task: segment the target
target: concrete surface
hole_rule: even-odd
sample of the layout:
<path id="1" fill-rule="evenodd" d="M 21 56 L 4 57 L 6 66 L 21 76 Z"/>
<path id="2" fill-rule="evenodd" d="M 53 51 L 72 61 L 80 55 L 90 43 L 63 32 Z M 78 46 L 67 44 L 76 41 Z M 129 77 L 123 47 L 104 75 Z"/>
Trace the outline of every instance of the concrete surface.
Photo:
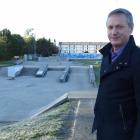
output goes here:
<path id="1" fill-rule="evenodd" d="M 41 108 L 40 109 L 36 114 L 32 114 L 34 115 L 30 117 L 33 118 L 53 108 L 60 105 L 61 104 L 71 100 L 77 100 L 75 101 L 83 99 L 84 100 L 89 99 L 87 100 L 91 99 L 89 100 L 95 100 L 97 95 L 97 89 L 95 88 L 94 90 L 90 91 L 75 91 L 66 93 L 55 100 L 53 101 L 49 104 Z M 89 107 L 91 108 L 92 107 L 93 109 L 93 106 Z"/>
<path id="2" fill-rule="evenodd" d="M 80 99 L 78 102 L 75 114 L 75 119 L 73 123 L 72 132 L 71 138 L 70 136 L 68 139 L 69 140 L 96 140 L 96 134 L 94 134 L 91 132 L 92 128 L 93 121 L 94 115 L 93 111 L 94 107 L 93 109 L 95 103 L 95 99 Z"/>
<path id="3" fill-rule="evenodd" d="M 6 72 L 2 70 L 3 75 L 0 72 L 0 109 L 0 122 L 5 121 L 18 121 L 26 118 L 31 116 L 36 113 L 39 109 L 55 100 L 57 98 L 61 96 L 65 93 L 73 91 L 85 91 L 90 90 L 91 92 L 94 88 L 92 84 L 90 84 L 88 74 L 88 67 L 84 66 L 81 67 L 78 63 L 78 65 L 72 62 L 64 61 L 52 57 L 53 58 L 48 58 L 41 61 L 43 62 L 24 62 L 24 65 L 29 66 L 35 66 L 43 64 L 47 64 L 50 66 L 72 66 L 72 68 L 68 82 L 64 83 L 60 83 L 58 79 L 62 72 L 63 71 L 48 71 L 46 76 L 42 78 L 37 78 L 33 76 L 22 76 L 18 77 L 14 80 L 8 80 L 8 78 L 4 75 Z"/>

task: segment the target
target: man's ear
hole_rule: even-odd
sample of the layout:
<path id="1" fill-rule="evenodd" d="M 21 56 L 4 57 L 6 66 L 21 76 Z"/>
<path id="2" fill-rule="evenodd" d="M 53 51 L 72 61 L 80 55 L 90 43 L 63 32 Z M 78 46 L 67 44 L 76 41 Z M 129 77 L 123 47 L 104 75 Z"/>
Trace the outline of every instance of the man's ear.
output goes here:
<path id="1" fill-rule="evenodd" d="M 134 26 L 133 24 L 130 28 L 131 31 L 130 31 L 132 34 L 134 27 Z"/>

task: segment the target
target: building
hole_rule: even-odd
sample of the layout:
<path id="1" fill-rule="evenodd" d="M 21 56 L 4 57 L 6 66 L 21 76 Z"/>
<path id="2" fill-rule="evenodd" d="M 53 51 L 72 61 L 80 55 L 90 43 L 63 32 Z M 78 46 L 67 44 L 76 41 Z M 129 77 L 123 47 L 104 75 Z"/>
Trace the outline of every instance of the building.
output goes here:
<path id="1" fill-rule="evenodd" d="M 97 53 L 97 51 L 103 47 L 103 46 L 107 44 L 107 42 L 59 42 L 60 52 L 61 53 Z"/>

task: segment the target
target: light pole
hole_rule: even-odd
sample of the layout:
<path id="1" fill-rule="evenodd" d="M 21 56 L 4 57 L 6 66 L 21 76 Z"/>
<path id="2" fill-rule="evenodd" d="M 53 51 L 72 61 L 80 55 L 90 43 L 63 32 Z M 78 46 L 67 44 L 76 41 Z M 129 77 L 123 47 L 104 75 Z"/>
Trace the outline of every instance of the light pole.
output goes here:
<path id="1" fill-rule="evenodd" d="M 36 50 L 36 44 L 35 35 L 36 34 L 32 33 L 33 41 L 33 59 L 36 60 L 37 59 Z"/>

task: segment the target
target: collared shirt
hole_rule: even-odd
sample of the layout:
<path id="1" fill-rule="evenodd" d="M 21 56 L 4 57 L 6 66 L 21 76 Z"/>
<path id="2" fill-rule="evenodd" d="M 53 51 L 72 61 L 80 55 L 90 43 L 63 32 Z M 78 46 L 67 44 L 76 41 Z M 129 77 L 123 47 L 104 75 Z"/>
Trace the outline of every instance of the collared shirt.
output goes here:
<path id="1" fill-rule="evenodd" d="M 123 52 L 124 48 L 128 45 L 127 44 L 123 47 L 117 48 L 114 53 L 111 48 L 111 58 L 112 62 L 117 59 L 119 55 Z"/>

